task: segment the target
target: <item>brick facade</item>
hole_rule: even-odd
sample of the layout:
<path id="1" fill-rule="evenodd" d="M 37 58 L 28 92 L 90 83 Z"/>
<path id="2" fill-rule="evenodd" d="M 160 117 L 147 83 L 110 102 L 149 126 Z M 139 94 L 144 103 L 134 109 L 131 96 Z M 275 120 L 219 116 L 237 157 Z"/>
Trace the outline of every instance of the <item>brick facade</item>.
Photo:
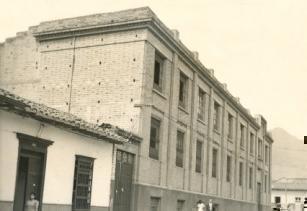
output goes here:
<path id="1" fill-rule="evenodd" d="M 8 40 L 0 46 L 0 86 L 27 98 L 32 99 L 52 107 L 75 114 L 86 120 L 97 123 L 107 122 L 138 134 L 144 140 L 140 146 L 134 184 L 139 190 L 135 196 L 133 210 L 146 210 L 151 196 L 161 197 L 162 210 L 174 209 L 176 205 L 176 198 L 185 201 L 185 209 L 190 210 L 200 198 L 207 202 L 211 197 L 220 210 L 257 210 L 257 183 L 261 183 L 261 205 L 269 209 L 270 199 L 271 158 L 266 165 L 262 158 L 257 157 L 257 139 L 262 140 L 262 150 L 267 145 L 271 156 L 271 139 L 266 132 L 266 122 L 261 116 L 254 118 L 200 62 L 195 54 L 189 51 L 179 40 L 153 13 L 148 7 L 115 13 L 96 15 L 43 23 L 16 37 Z M 153 116 L 161 121 L 161 129 L 158 161 L 149 157 L 150 123 Z M 157 51 L 163 58 L 162 92 L 153 89 L 155 55 Z M 183 168 L 175 166 L 177 130 L 184 132 L 184 145 Z M 178 104 L 180 75 L 185 74 L 187 79 L 186 98 L 187 105 L 182 109 Z M 195 172 L 196 140 L 203 142 L 202 173 Z M 199 87 L 205 92 L 205 106 L 203 121 L 197 118 Z M 227 139 L 227 118 L 229 113 L 234 118 L 233 139 Z M 214 103 L 219 105 L 219 131 L 213 130 Z M 217 149 L 217 178 L 212 177 L 212 148 Z M 230 182 L 226 182 L 226 163 L 227 155 L 231 156 L 232 170 Z M 238 185 L 239 162 L 243 162 L 243 186 Z M 245 144 L 240 146 L 240 125 L 245 127 Z M 250 153 L 249 147 L 251 131 L 255 136 L 254 153 Z M 253 169 L 253 188 L 249 188 L 249 166 Z M 264 192 L 264 174 L 268 177 L 267 192 Z"/>

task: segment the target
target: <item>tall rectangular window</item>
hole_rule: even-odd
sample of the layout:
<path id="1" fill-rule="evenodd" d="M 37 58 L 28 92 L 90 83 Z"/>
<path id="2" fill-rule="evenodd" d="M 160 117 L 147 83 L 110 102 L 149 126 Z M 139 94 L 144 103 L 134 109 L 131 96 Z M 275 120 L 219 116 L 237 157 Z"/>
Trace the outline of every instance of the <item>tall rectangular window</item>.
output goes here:
<path id="1" fill-rule="evenodd" d="M 202 89 L 199 88 L 198 99 L 198 119 L 203 120 L 205 119 L 205 93 Z"/>
<path id="2" fill-rule="evenodd" d="M 217 177 L 217 167 L 218 169 L 217 165 L 218 153 L 217 149 L 213 148 L 212 151 L 212 177 L 215 178 Z"/>
<path id="3" fill-rule="evenodd" d="M 243 184 L 243 162 L 239 162 L 239 186 L 242 186 Z"/>
<path id="4" fill-rule="evenodd" d="M 252 189 L 253 187 L 253 169 L 251 166 L 249 169 L 249 189 Z"/>
<path id="5" fill-rule="evenodd" d="M 181 108 L 186 108 L 187 100 L 188 83 L 188 79 L 187 76 L 186 76 L 182 73 L 180 73 L 179 91 L 179 106 L 183 107 Z"/>
<path id="6" fill-rule="evenodd" d="M 177 211 L 183 211 L 184 209 L 184 205 L 185 201 L 183 200 L 177 200 Z"/>
<path id="7" fill-rule="evenodd" d="M 227 172 L 226 170 L 226 180 L 227 182 L 231 182 L 231 171 L 232 165 L 231 156 L 229 155 L 227 155 L 227 159 L 226 166 L 227 164 L 226 168 Z"/>
<path id="8" fill-rule="evenodd" d="M 267 145 L 265 147 L 265 164 L 267 164 L 268 166 L 269 160 L 269 149 Z"/>
<path id="9" fill-rule="evenodd" d="M 258 139 L 258 158 L 262 158 L 262 140 L 260 139 Z"/>
<path id="10" fill-rule="evenodd" d="M 219 131 L 220 123 L 220 105 L 216 102 L 214 102 L 214 107 L 213 118 L 213 122 L 214 130 Z"/>
<path id="11" fill-rule="evenodd" d="M 203 172 L 202 171 L 202 158 L 203 146 L 203 142 L 202 142 L 198 140 L 197 139 L 196 146 L 196 162 L 195 171 L 199 173 Z"/>
<path id="12" fill-rule="evenodd" d="M 253 154 L 254 152 L 254 139 L 255 137 L 253 133 L 250 133 L 250 154 Z"/>
<path id="13" fill-rule="evenodd" d="M 233 119 L 234 119 L 232 115 L 228 113 L 227 124 L 228 122 L 228 132 L 227 137 L 230 139 L 234 138 L 233 137 L 233 126 L 234 122 Z"/>
<path id="14" fill-rule="evenodd" d="M 267 191 L 267 187 L 268 189 L 267 185 L 268 187 L 268 178 L 266 174 L 264 177 L 264 191 L 266 194 Z"/>
<path id="15" fill-rule="evenodd" d="M 179 131 L 177 131 L 177 136 L 176 153 L 176 166 L 181 167 L 183 167 L 184 149 L 184 133 Z"/>
<path id="16" fill-rule="evenodd" d="M 162 92 L 162 86 L 163 70 L 163 65 L 164 61 L 162 57 L 156 52 L 155 56 L 154 71 L 153 84 L 153 88 L 159 91 L 160 92 Z"/>
<path id="17" fill-rule="evenodd" d="M 244 147 L 245 139 L 245 126 L 241 124 L 240 125 L 240 146 L 243 147 Z"/>
<path id="18" fill-rule="evenodd" d="M 159 159 L 159 155 L 160 131 L 160 121 L 154 118 L 151 118 L 151 122 L 150 137 L 149 158 L 150 157 L 157 160 Z"/>
<path id="19" fill-rule="evenodd" d="M 77 155 L 76 158 L 75 162 L 74 177 L 73 189 L 72 210 L 75 211 L 88 211 L 90 210 L 91 198 L 92 182 L 93 168 L 94 159 L 92 158 Z"/>
<path id="20" fill-rule="evenodd" d="M 150 200 L 151 198 L 150 203 L 150 211 L 160 211 L 160 198 L 158 197 L 151 197 Z"/>

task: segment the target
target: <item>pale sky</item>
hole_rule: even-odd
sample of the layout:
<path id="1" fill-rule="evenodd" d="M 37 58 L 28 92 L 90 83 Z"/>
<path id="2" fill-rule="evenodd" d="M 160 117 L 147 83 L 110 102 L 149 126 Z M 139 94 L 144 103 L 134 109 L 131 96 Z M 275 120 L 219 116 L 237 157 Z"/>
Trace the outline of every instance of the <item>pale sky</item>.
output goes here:
<path id="1" fill-rule="evenodd" d="M 114 11 L 148 5 L 169 28 L 179 30 L 182 42 L 191 50 L 199 52 L 200 61 L 208 68 L 214 68 L 216 77 L 222 82 L 228 84 L 228 88 L 233 95 L 239 97 L 243 106 L 251 110 L 252 114 L 260 113 L 267 119 L 269 128 L 279 127 L 283 128 L 300 139 L 307 134 L 307 0 L 162 0 L 71 0 L 14 0 L 6 1 L 1 0 L 0 15 L 0 42 L 4 42 L 5 38 L 14 36 L 17 32 L 27 30 L 28 26 L 36 25 L 43 21 Z"/>

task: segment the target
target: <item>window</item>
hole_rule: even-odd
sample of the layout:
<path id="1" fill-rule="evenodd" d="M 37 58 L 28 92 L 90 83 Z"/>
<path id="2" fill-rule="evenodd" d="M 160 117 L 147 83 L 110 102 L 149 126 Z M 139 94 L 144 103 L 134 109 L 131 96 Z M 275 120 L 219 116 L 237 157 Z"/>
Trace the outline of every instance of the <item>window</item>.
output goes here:
<path id="1" fill-rule="evenodd" d="M 242 186 L 243 184 L 243 162 L 239 162 L 239 186 Z"/>
<path id="2" fill-rule="evenodd" d="M 182 200 L 177 200 L 177 211 L 183 211 L 184 209 L 184 202 L 186 201 Z"/>
<path id="3" fill-rule="evenodd" d="M 176 153 L 176 166 L 181 167 L 183 167 L 183 162 L 184 146 L 184 133 L 179 131 L 177 131 L 177 136 Z"/>
<path id="4" fill-rule="evenodd" d="M 198 119 L 203 120 L 205 119 L 205 98 L 206 96 L 204 91 L 199 88 L 198 99 Z"/>
<path id="5" fill-rule="evenodd" d="M 243 147 L 244 147 L 245 137 L 245 126 L 241 124 L 240 125 L 240 146 Z"/>
<path id="6" fill-rule="evenodd" d="M 267 182 L 268 179 L 266 174 L 264 177 L 264 190 L 265 194 L 267 192 L 268 180 Z"/>
<path id="7" fill-rule="evenodd" d="M 93 165 L 94 159 L 92 158 L 77 155 L 76 157 L 75 164 L 74 176 L 73 191 L 73 196 L 72 207 L 74 211 L 80 210 L 85 211 L 90 210 L 91 195 L 91 191 L 93 170 Z"/>
<path id="8" fill-rule="evenodd" d="M 202 171 L 202 159 L 203 143 L 201 141 L 197 140 L 196 145 L 196 162 L 195 171 L 199 173 L 203 172 Z"/>
<path id="9" fill-rule="evenodd" d="M 186 108 L 187 97 L 188 83 L 188 78 L 182 73 L 180 73 L 180 77 L 179 92 L 179 106 L 183 107 L 181 108 Z"/>
<path id="10" fill-rule="evenodd" d="M 249 189 L 252 189 L 253 187 L 253 169 L 251 166 L 249 169 Z"/>
<path id="11" fill-rule="evenodd" d="M 230 114 L 228 114 L 227 123 L 228 121 L 228 135 L 227 135 L 229 139 L 232 139 L 233 137 L 233 123 L 234 125 L 233 116 Z"/>
<path id="12" fill-rule="evenodd" d="M 154 159 L 159 159 L 159 151 L 160 127 L 160 121 L 154 118 L 151 118 L 151 122 L 150 139 L 149 156 L 150 157 Z"/>
<path id="13" fill-rule="evenodd" d="M 231 156 L 229 155 L 227 155 L 227 161 L 226 166 L 227 164 L 226 169 L 227 167 L 226 176 L 226 181 L 229 182 L 231 181 L 231 167 L 232 169 Z"/>
<path id="14" fill-rule="evenodd" d="M 250 154 L 253 154 L 254 152 L 254 137 L 255 137 L 253 133 L 250 133 Z"/>
<path id="15" fill-rule="evenodd" d="M 151 197 L 150 206 L 150 211 L 160 211 L 160 198 L 156 197 Z"/>
<path id="16" fill-rule="evenodd" d="M 301 202 L 301 197 L 295 197 L 295 202 L 297 203 Z"/>
<path id="17" fill-rule="evenodd" d="M 217 130 L 218 132 L 219 128 L 220 114 L 220 105 L 216 102 L 214 102 L 214 109 L 213 118 L 213 122 L 214 130 Z"/>
<path id="18" fill-rule="evenodd" d="M 218 153 L 217 149 L 213 148 L 212 153 L 212 177 L 215 178 L 217 177 L 217 159 Z"/>
<path id="19" fill-rule="evenodd" d="M 154 72 L 154 79 L 153 77 L 154 82 L 153 84 L 153 88 L 161 92 L 162 92 L 162 85 L 163 69 L 163 65 L 164 61 L 162 57 L 158 54 L 156 53 L 155 57 Z"/>
<path id="20" fill-rule="evenodd" d="M 275 200 L 274 200 L 276 204 L 279 204 L 281 201 L 281 197 L 279 196 L 275 196 Z"/>
<path id="21" fill-rule="evenodd" d="M 262 140 L 260 139 L 258 139 L 258 158 L 262 158 Z"/>
<path id="22" fill-rule="evenodd" d="M 267 164 L 268 166 L 269 160 L 269 149 L 267 145 L 265 147 L 265 164 Z"/>

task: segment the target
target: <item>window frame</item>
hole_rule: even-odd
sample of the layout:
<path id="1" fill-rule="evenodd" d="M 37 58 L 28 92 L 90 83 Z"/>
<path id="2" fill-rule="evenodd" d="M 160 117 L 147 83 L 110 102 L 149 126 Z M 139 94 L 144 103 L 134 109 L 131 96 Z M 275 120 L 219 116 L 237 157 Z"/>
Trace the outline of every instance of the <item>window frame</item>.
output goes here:
<path id="1" fill-rule="evenodd" d="M 238 184 L 239 186 L 243 187 L 243 176 L 244 168 L 243 170 L 244 166 L 242 165 L 244 165 L 242 161 L 239 161 L 239 176 L 238 181 L 239 179 Z"/>
<path id="2" fill-rule="evenodd" d="M 212 163 L 211 174 L 212 178 L 217 178 L 218 162 L 218 149 L 216 148 L 212 148 Z"/>
<path id="3" fill-rule="evenodd" d="M 151 117 L 150 133 L 149 148 L 149 157 L 156 160 L 159 160 L 160 143 L 161 133 L 161 120 L 157 118 L 153 117 Z M 156 131 L 156 136 L 157 137 L 153 138 L 152 133 L 152 131 L 153 127 Z M 152 145 L 150 145 L 154 142 L 155 143 L 155 147 L 152 147 Z M 153 142 L 152 141 L 153 139 Z"/>
<path id="4" fill-rule="evenodd" d="M 163 82 L 164 68 L 165 59 L 164 58 L 160 53 L 156 51 L 155 54 L 154 64 L 153 81 L 153 89 L 157 91 L 162 93 L 163 91 Z M 158 83 L 156 83 L 156 64 L 159 64 L 159 68 Z"/>
<path id="5" fill-rule="evenodd" d="M 227 118 L 228 127 L 227 134 L 228 132 L 227 137 L 227 138 L 231 140 L 232 138 L 233 140 L 233 134 L 234 136 L 233 132 L 234 126 L 234 116 L 230 113 L 228 113 Z"/>
<path id="6" fill-rule="evenodd" d="M 250 148 L 249 152 L 250 154 L 254 154 L 254 148 L 255 142 L 254 144 L 255 140 L 254 142 L 255 138 L 255 134 L 251 132 L 250 133 Z"/>
<path id="7" fill-rule="evenodd" d="M 226 182 L 231 182 L 232 171 L 231 167 L 232 169 L 232 157 L 231 155 L 227 155 L 226 160 Z"/>
<path id="8" fill-rule="evenodd" d="M 195 172 L 200 173 L 202 173 L 203 169 L 202 167 L 203 161 L 203 141 L 197 140 L 196 143 L 196 151 L 195 155 L 196 153 L 195 168 Z"/>
<path id="9" fill-rule="evenodd" d="M 160 211 L 161 207 L 161 198 L 159 197 L 152 197 L 154 196 L 150 197 L 150 211 L 151 211 L 154 209 L 152 208 L 156 208 L 153 210 L 159 211 Z M 154 205 L 158 205 L 157 206 L 153 207 Z M 155 203 L 157 204 L 154 204 Z"/>
<path id="10" fill-rule="evenodd" d="M 249 189 L 253 189 L 253 179 L 254 181 L 253 174 L 253 167 L 249 167 Z"/>
<path id="11" fill-rule="evenodd" d="M 74 177 L 73 184 L 72 205 L 72 210 L 75 211 L 90 211 L 91 207 L 92 188 L 93 178 L 94 162 L 95 158 L 88 157 L 81 155 L 75 155 L 75 160 Z M 87 187 L 87 196 L 86 198 L 88 206 L 87 208 L 83 208 L 77 207 L 78 203 L 77 200 L 80 199 L 85 199 L 85 196 L 80 196 L 77 195 L 78 191 L 78 187 Z M 89 176 L 87 186 L 84 184 L 78 183 L 78 179 L 80 179 L 80 174 L 87 175 Z M 85 163 L 90 163 L 90 168 L 88 169 L 84 168 L 82 170 L 81 165 L 85 166 Z M 83 164 L 79 164 L 82 163 L 83 161 Z"/>
<path id="12" fill-rule="evenodd" d="M 246 131 L 244 124 L 240 123 L 240 147 L 243 148 L 244 148 L 245 144 L 245 129 Z"/>
<path id="13" fill-rule="evenodd" d="M 213 113 L 213 127 L 215 131 L 219 131 L 220 129 L 220 111 L 221 105 L 216 101 L 214 101 L 213 110 L 214 108 Z"/>
<path id="14" fill-rule="evenodd" d="M 198 103 L 197 118 L 200 120 L 205 121 L 205 117 L 206 111 L 205 113 L 206 101 L 206 92 L 199 87 L 198 92 Z"/>
<path id="15" fill-rule="evenodd" d="M 179 88 L 179 90 L 178 103 L 180 107 L 185 109 L 187 106 L 187 102 L 188 86 L 188 76 L 187 76 L 182 72 L 180 71 Z"/>
<path id="16" fill-rule="evenodd" d="M 177 130 L 177 134 L 176 151 L 176 166 L 182 168 L 184 167 L 184 149 L 185 137 L 185 133 L 179 130 Z"/>

